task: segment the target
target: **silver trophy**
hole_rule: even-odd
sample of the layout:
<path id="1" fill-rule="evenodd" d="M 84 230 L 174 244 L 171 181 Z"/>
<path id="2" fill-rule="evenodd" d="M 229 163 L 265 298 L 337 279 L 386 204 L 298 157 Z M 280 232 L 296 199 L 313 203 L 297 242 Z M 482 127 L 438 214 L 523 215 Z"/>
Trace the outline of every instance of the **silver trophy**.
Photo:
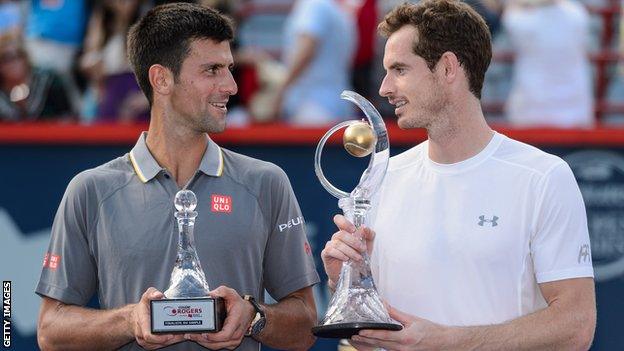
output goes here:
<path id="1" fill-rule="evenodd" d="M 196 218 L 198 214 L 195 210 L 197 203 L 197 198 L 191 190 L 181 190 L 176 194 L 174 202 L 176 210 L 175 217 L 178 223 L 179 236 L 177 257 L 170 279 L 169 286 L 164 293 L 165 298 L 160 300 L 151 300 L 150 305 L 152 333 L 192 333 L 215 332 L 221 329 L 225 316 L 225 306 L 222 298 L 214 298 L 209 296 L 209 288 L 195 248 L 194 237 L 194 227 Z"/>
<path id="2" fill-rule="evenodd" d="M 345 121 L 333 127 L 321 138 L 315 153 L 315 172 L 324 188 L 331 194 L 339 199 L 338 203 L 346 218 L 358 228 L 366 222 L 372 196 L 382 183 L 386 172 L 389 160 L 389 143 L 386 127 L 379 113 L 369 101 L 353 91 L 342 91 L 341 98 L 354 103 L 362 110 L 368 119 L 368 123 L 361 121 Z M 329 338 L 348 338 L 357 334 L 360 329 L 402 330 L 402 325 L 391 319 L 379 296 L 372 277 L 369 256 L 365 252 L 361 261 L 347 261 L 343 263 L 335 292 L 331 299 L 325 316 L 320 325 L 311 329 L 315 336 Z M 337 130 L 347 127 L 343 140 L 345 147 L 351 155 L 362 157 L 372 152 L 367 169 L 363 173 L 359 183 L 351 193 L 344 192 L 331 184 L 324 175 L 321 166 L 321 155 L 326 142 Z"/>

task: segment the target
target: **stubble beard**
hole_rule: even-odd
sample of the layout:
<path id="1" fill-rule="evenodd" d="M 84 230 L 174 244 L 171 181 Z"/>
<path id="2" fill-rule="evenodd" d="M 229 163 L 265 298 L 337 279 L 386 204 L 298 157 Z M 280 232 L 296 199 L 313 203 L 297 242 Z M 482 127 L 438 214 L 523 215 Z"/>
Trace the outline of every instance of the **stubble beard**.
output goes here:
<path id="1" fill-rule="evenodd" d="M 226 126 L 226 122 L 225 118 L 221 119 L 213 116 L 207 111 L 202 111 L 199 116 L 191 117 L 189 118 L 192 129 L 199 133 L 206 133 L 210 134 L 215 133 L 220 133 L 224 131 Z"/>
<path id="2" fill-rule="evenodd" d="M 445 93 L 437 89 L 431 96 L 417 107 L 416 111 L 412 111 L 413 116 L 403 116 L 398 119 L 398 126 L 402 129 L 410 129 L 423 128 L 428 130 L 435 127 L 436 124 L 443 118 L 445 110 L 448 104 L 448 100 Z"/>

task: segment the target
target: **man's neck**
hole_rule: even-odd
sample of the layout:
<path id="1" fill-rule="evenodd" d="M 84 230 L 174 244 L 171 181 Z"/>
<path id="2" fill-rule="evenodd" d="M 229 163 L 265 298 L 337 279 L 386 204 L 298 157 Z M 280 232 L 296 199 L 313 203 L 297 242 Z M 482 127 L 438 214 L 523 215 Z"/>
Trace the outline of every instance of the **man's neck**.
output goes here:
<path id="1" fill-rule="evenodd" d="M 146 140 L 147 147 L 160 166 L 166 169 L 175 180 L 179 188 L 183 188 L 195 174 L 199 167 L 208 143 L 208 135 L 204 133 L 195 132 L 181 126 L 181 124 L 164 118 L 155 118 L 151 120 Z"/>
<path id="2" fill-rule="evenodd" d="M 449 164 L 459 162 L 467 159 L 476 155 L 484 149 L 490 141 L 495 132 L 487 125 L 478 100 L 474 100 L 461 104 L 459 108 L 452 106 L 445 111 L 446 116 L 439 119 L 440 123 L 428 129 L 428 138 L 429 142 L 428 155 L 431 160 L 438 163 Z"/>

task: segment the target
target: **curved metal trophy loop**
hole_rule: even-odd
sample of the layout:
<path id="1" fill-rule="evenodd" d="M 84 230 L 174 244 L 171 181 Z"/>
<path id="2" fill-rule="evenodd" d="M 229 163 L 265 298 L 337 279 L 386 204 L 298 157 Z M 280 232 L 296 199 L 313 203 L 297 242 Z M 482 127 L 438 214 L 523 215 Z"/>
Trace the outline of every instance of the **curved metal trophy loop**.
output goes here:
<path id="1" fill-rule="evenodd" d="M 312 331 L 315 336 L 333 338 L 348 338 L 358 333 L 362 329 L 400 330 L 402 326 L 391 318 L 386 310 L 374 284 L 368 255 L 363 253 L 363 260 L 357 261 L 347 261 L 343 263 L 334 294 L 331 299 L 325 316 L 319 326 L 314 327 Z M 315 172 L 324 188 L 331 194 L 339 199 L 339 206 L 343 211 L 346 217 L 357 227 L 365 223 L 370 204 L 371 196 L 381 187 L 389 162 L 389 145 L 386 127 L 380 115 L 370 102 L 355 92 L 344 90 L 340 97 L 355 103 L 365 114 L 374 133 L 375 139 L 375 148 L 370 158 L 368 166 L 362 175 L 358 184 L 351 193 L 344 192 L 331 184 L 325 177 L 321 168 L 321 155 L 326 141 L 338 130 L 361 121 L 355 120 L 342 122 L 332 128 L 322 137 L 316 150 L 315 159 Z"/>
<path id="2" fill-rule="evenodd" d="M 341 98 L 352 102 L 358 106 L 364 113 L 373 129 L 377 139 L 374 152 L 371 156 L 368 168 L 363 173 L 359 183 L 350 195 L 354 198 L 359 198 L 369 200 L 372 195 L 380 186 L 383 181 L 388 165 L 390 156 L 387 130 L 384 122 L 380 114 L 370 102 L 360 95 L 352 91 L 342 91 Z"/>
<path id="3" fill-rule="evenodd" d="M 358 106 L 364 113 L 373 129 L 376 139 L 375 149 L 370 158 L 369 165 L 362 175 L 359 183 L 356 187 L 350 194 L 337 188 L 329 182 L 323 173 L 321 165 L 321 155 L 326 141 L 338 130 L 360 121 L 355 120 L 341 122 L 326 132 L 326 133 L 321 139 L 316 149 L 315 156 L 315 172 L 322 185 L 330 194 L 339 199 L 347 197 L 360 198 L 369 200 L 373 193 L 381 184 L 385 175 L 390 156 L 387 130 L 384 122 L 380 114 L 370 102 L 360 95 L 352 91 L 345 90 L 341 94 L 341 98 L 352 102 Z"/>
<path id="4" fill-rule="evenodd" d="M 326 142 L 334 133 L 340 129 L 348 126 L 354 123 L 357 123 L 357 121 L 345 121 L 338 124 L 326 132 L 322 138 L 317 146 L 315 153 L 315 172 L 321 184 L 330 194 L 339 199 L 341 198 L 348 197 L 350 194 L 337 188 L 332 184 L 329 181 L 324 175 L 321 164 L 321 156 Z"/>

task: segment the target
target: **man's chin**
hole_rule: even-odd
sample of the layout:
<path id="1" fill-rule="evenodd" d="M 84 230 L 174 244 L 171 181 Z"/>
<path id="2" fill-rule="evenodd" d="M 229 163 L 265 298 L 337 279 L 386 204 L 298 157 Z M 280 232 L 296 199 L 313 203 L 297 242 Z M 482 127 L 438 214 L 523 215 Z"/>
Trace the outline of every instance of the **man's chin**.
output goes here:
<path id="1" fill-rule="evenodd" d="M 407 130 L 415 128 L 413 125 L 412 121 L 410 121 L 404 117 L 403 117 L 400 115 L 396 117 L 398 118 L 397 123 L 398 127 L 403 130 Z"/>
<path id="2" fill-rule="evenodd" d="M 207 125 L 203 128 L 205 133 L 214 134 L 224 132 L 226 128 L 226 121 L 224 118 L 223 120 L 214 122 Z"/>

